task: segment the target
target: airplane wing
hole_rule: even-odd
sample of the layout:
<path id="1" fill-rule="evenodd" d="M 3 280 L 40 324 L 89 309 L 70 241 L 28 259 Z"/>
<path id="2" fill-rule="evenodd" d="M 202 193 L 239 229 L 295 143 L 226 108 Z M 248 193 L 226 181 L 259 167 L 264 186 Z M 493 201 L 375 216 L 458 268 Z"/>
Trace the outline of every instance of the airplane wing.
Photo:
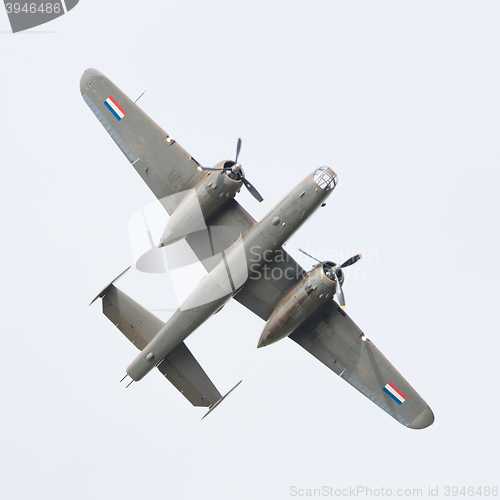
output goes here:
<path id="1" fill-rule="evenodd" d="M 204 174 L 197 169 L 200 164 L 180 146 L 110 80 L 100 72 L 94 69 L 87 69 L 82 76 L 80 83 L 80 89 L 84 100 L 105 129 L 157 198 L 160 199 L 193 188 Z M 167 211 L 171 213 L 176 206 L 170 206 Z"/>
<path id="2" fill-rule="evenodd" d="M 94 300 L 101 297 L 102 301 L 103 312 L 110 320 L 139 350 L 143 350 L 164 325 L 162 321 L 128 296 L 113 284 L 116 279 L 103 289 Z M 159 371 L 179 390 L 188 401 L 195 406 L 208 407 L 221 400 L 222 396 L 184 343 L 181 343 L 162 360 L 157 366 Z"/>
<path id="3" fill-rule="evenodd" d="M 274 309 L 292 287 L 305 276 L 305 272 L 299 264 L 281 247 L 274 254 L 273 258 L 264 264 L 257 274 L 252 275 L 238 293 L 233 296 L 234 299 L 249 309 L 264 320 L 267 321 Z"/>
<path id="4" fill-rule="evenodd" d="M 345 312 L 332 300 L 317 311 L 312 318 L 291 334 L 290 338 L 403 425 L 416 429 L 425 428 L 433 423 L 434 415 L 428 405 L 404 378 L 363 333 Z M 260 276 L 249 280 L 233 298 L 266 321 L 274 309 L 296 283 L 303 278 L 305 272 L 294 259 L 281 249 L 272 261 L 266 264 L 267 272 L 263 269 Z"/>
<path id="5" fill-rule="evenodd" d="M 414 429 L 422 429 L 432 424 L 434 420 L 432 410 L 414 389 L 364 334 L 336 302 L 332 301 L 326 304 L 308 321 L 291 334 L 290 338 L 310 353 L 373 402 L 402 424 Z"/>
<path id="6" fill-rule="evenodd" d="M 81 77 L 80 89 L 85 102 L 156 197 L 160 200 L 169 196 L 162 204 L 170 215 L 183 198 L 170 196 L 195 187 L 201 178 L 207 174 L 198 170 L 199 163 L 180 146 L 110 80 L 98 70 L 88 68 Z M 211 258 L 230 246 L 240 237 L 244 236 L 256 221 L 233 199 L 207 221 L 207 226 L 213 226 L 214 230 L 204 230 L 188 236 L 186 240 L 209 272 L 219 260 Z"/>

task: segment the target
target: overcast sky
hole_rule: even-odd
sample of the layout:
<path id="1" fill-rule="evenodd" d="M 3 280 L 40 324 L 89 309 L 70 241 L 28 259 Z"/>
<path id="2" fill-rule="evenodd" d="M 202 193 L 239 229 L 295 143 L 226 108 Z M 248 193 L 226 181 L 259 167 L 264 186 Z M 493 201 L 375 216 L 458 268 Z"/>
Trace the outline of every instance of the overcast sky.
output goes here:
<path id="1" fill-rule="evenodd" d="M 498 379 L 499 227 L 500 3 L 493 1 L 348 1 L 278 2 L 82 0 L 69 14 L 26 33 L 11 34 L 6 12 L 0 8 L 0 106 L 2 250 L 2 311 L 0 491 L 1 499 L 290 499 L 291 488 L 358 487 L 402 489 L 438 487 L 443 499 L 446 486 L 498 487 Z M 79 79 L 88 66 L 101 70 L 134 100 L 146 89 L 139 105 L 205 167 L 233 156 L 238 135 L 244 139 L 240 158 L 247 176 L 268 201 L 263 208 L 244 190 L 236 198 L 258 220 L 312 170 L 324 164 L 334 168 L 340 181 L 326 205 L 285 246 L 308 269 L 313 263 L 293 250 L 297 245 L 320 257 L 340 260 L 360 251 L 365 258 L 348 271 L 344 288 L 349 315 L 433 408 L 435 425 L 422 431 L 407 430 L 289 339 L 259 350 L 255 348 L 265 323 L 233 300 L 188 339 L 188 346 L 223 394 L 242 378 L 244 382 L 210 417 L 200 422 L 205 410 L 194 408 L 155 371 L 127 389 L 119 382 L 137 351 L 90 300 L 111 280 L 133 262 L 128 236 L 128 218 L 155 199 L 80 97 Z M 176 306 L 166 278 L 132 270 L 117 285 L 150 310 Z"/>

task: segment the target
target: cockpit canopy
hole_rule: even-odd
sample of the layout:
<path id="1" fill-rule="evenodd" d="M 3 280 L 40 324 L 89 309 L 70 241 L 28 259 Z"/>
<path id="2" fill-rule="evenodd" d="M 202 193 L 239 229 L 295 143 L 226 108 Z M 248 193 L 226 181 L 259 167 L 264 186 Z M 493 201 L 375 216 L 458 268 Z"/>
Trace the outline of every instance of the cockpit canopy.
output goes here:
<path id="1" fill-rule="evenodd" d="M 337 175 L 328 167 L 325 166 L 318 168 L 315 172 L 313 177 L 314 181 L 321 189 L 325 190 L 329 190 L 333 189 L 337 185 L 338 179 Z"/>

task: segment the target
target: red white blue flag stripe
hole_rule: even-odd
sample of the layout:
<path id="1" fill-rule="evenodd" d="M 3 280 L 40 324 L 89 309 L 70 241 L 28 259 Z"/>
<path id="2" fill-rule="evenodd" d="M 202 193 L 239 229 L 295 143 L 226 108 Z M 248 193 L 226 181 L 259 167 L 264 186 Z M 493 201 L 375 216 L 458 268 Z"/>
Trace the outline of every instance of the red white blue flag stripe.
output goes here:
<path id="1" fill-rule="evenodd" d="M 104 103 L 119 122 L 126 114 L 125 111 L 112 96 L 109 96 L 104 102 Z"/>
<path id="2" fill-rule="evenodd" d="M 383 389 L 390 397 L 400 405 L 407 399 L 407 396 L 392 383 L 390 382 L 389 381 Z"/>

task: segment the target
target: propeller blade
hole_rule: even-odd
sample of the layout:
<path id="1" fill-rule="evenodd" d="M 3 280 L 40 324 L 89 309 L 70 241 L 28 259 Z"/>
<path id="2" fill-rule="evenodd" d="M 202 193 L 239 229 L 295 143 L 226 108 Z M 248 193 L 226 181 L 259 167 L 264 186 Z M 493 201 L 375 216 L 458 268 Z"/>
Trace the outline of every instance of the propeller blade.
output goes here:
<path id="1" fill-rule="evenodd" d="M 345 299 L 343 291 L 337 276 L 335 272 L 334 274 L 336 282 L 336 295 L 339 303 L 342 309 L 345 309 Z"/>
<path id="2" fill-rule="evenodd" d="M 235 163 L 238 163 L 238 158 L 240 153 L 242 140 L 240 136 L 238 139 L 236 151 L 236 156 Z"/>
<path id="3" fill-rule="evenodd" d="M 350 258 L 341 265 L 341 268 L 344 268 L 350 266 L 358 261 L 362 256 L 361 253 Z"/>
<path id="4" fill-rule="evenodd" d="M 260 194 L 254 186 L 244 177 L 242 177 L 242 179 L 243 183 L 248 190 L 257 200 L 258 201 L 263 204 L 264 200 Z"/>
<path id="5" fill-rule="evenodd" d="M 321 263 L 323 262 L 319 260 L 309 254 L 298 247 L 296 247 L 297 249 L 298 250 L 307 256 L 316 261 L 320 263 Z"/>

